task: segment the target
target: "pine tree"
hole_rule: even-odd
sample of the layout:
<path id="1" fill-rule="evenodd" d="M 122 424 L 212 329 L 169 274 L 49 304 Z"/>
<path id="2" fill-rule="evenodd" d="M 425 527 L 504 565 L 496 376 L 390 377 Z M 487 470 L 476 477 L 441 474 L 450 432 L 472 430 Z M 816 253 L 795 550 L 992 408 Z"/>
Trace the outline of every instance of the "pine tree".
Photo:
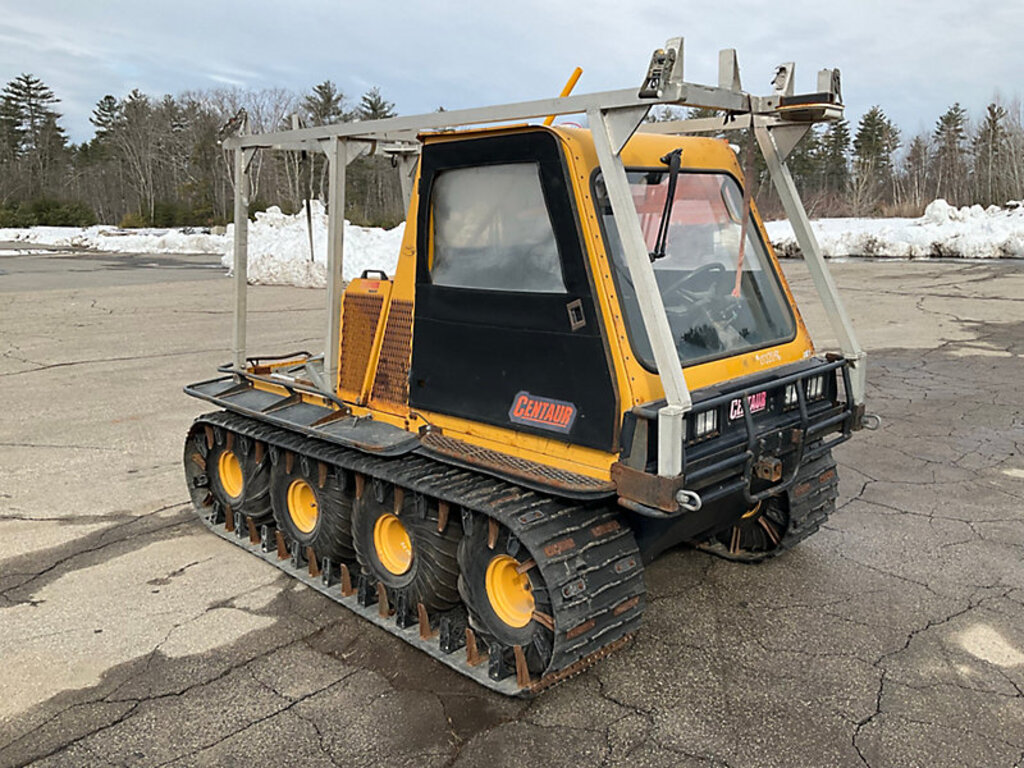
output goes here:
<path id="1" fill-rule="evenodd" d="M 893 165 L 893 156 L 900 143 L 900 131 L 877 105 L 869 109 L 861 119 L 853 142 L 854 154 L 854 175 L 851 190 L 855 212 L 860 215 L 877 210 L 883 201 L 898 202 Z"/>
<path id="2" fill-rule="evenodd" d="M 832 193 L 841 194 L 845 192 L 849 182 L 849 155 L 851 138 L 848 120 L 843 119 L 829 125 L 821 138 L 819 145 L 819 165 L 823 190 Z"/>
<path id="3" fill-rule="evenodd" d="M 54 123 L 61 116 L 51 107 L 59 102 L 52 90 L 34 75 L 23 73 L 7 84 L 3 90 L 3 97 L 14 105 L 18 111 L 23 132 L 22 141 L 22 151 L 31 152 L 39 147 L 44 129 L 52 117 Z"/>
<path id="4" fill-rule="evenodd" d="M 306 95 L 303 100 L 303 106 L 312 125 L 319 126 L 340 122 L 347 118 L 344 107 L 344 95 L 331 80 L 326 80 L 313 87 L 311 94 Z"/>
<path id="5" fill-rule="evenodd" d="M 25 130 L 23 124 L 23 117 L 21 108 L 15 99 L 5 93 L 0 98 L 0 163 L 9 163 L 21 156 Z"/>
<path id="6" fill-rule="evenodd" d="M 2 92 L 3 108 L 3 141 L 9 142 L 15 158 L 25 159 L 27 194 L 31 198 L 42 193 L 47 184 L 48 177 L 59 169 L 66 152 L 66 135 L 58 122 L 60 115 L 53 108 L 59 101 L 50 88 L 34 75 L 24 73 L 7 83 Z"/>
<path id="7" fill-rule="evenodd" d="M 1006 125 L 1007 112 L 1003 107 L 995 103 L 990 103 L 987 108 L 986 116 L 978 130 L 973 142 L 975 189 L 975 199 L 986 205 L 1006 203 L 1006 197 L 1003 168 L 1008 156 L 1008 131 Z"/>
<path id="8" fill-rule="evenodd" d="M 924 135 L 917 135 L 910 143 L 907 154 L 903 164 L 903 171 L 908 201 L 919 210 L 925 203 L 925 198 L 928 181 L 931 149 L 929 145 L 928 137 Z"/>
<path id="9" fill-rule="evenodd" d="M 357 113 L 359 119 L 363 120 L 384 119 L 396 116 L 394 108 L 394 103 L 386 101 L 381 94 L 379 88 L 375 86 L 363 94 Z"/>
<path id="10" fill-rule="evenodd" d="M 954 205 L 961 205 L 966 202 L 967 178 L 967 111 L 958 103 L 954 103 L 937 121 L 934 138 L 935 196 L 944 198 Z"/>
<path id="11" fill-rule="evenodd" d="M 892 173 L 893 156 L 900 144 L 900 132 L 897 126 L 885 116 L 880 107 L 874 106 L 861 118 L 853 144 L 855 161 L 872 167 L 881 174 Z"/>
<path id="12" fill-rule="evenodd" d="M 106 138 L 114 129 L 123 116 L 120 105 L 113 95 L 108 94 L 102 97 L 97 103 L 90 118 L 90 122 L 96 129 L 96 139 Z"/>

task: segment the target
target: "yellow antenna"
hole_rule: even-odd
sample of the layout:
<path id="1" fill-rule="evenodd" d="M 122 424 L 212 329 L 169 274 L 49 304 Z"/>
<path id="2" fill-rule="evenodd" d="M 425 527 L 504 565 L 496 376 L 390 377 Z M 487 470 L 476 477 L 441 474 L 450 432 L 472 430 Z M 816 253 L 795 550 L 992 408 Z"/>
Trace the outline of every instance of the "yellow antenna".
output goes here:
<path id="1" fill-rule="evenodd" d="M 582 67 L 576 67 L 560 93 L 559 98 L 564 98 L 569 96 L 583 72 Z M 555 118 L 555 115 L 549 115 L 544 119 L 543 124 L 545 126 L 550 126 L 553 122 Z"/>

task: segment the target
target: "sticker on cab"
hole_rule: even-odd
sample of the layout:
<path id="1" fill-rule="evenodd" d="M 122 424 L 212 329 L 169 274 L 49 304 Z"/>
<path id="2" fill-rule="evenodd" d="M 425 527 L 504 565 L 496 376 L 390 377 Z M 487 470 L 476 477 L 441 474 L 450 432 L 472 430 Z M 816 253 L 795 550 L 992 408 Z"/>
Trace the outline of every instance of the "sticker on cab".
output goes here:
<path id="1" fill-rule="evenodd" d="M 577 412 L 576 406 L 569 402 L 532 395 L 525 391 L 520 391 L 515 397 L 509 412 L 509 418 L 514 423 L 531 426 L 566 433 L 570 431 L 575 420 Z"/>

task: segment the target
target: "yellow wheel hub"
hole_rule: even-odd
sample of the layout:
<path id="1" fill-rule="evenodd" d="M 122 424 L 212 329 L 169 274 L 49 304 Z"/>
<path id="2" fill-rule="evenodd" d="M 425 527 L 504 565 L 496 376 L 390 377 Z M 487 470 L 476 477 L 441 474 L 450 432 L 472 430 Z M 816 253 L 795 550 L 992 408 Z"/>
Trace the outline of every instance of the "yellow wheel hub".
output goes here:
<path id="1" fill-rule="evenodd" d="M 485 578 L 486 590 L 492 607 L 498 617 L 508 625 L 517 628 L 525 627 L 532 619 L 535 603 L 532 591 L 532 585 L 527 574 L 517 572 L 521 563 L 509 555 L 500 555 L 493 558 L 488 565 Z"/>
<path id="2" fill-rule="evenodd" d="M 394 575 L 402 575 L 409 570 L 412 560 L 412 543 L 407 531 L 396 515 L 388 513 L 379 517 L 374 526 L 374 544 L 377 556 L 384 567 Z"/>
<path id="3" fill-rule="evenodd" d="M 241 465 L 236 455 L 231 450 L 225 450 L 220 455 L 218 461 L 218 473 L 222 487 L 229 497 L 236 498 L 241 495 L 244 487 L 244 480 Z"/>
<path id="4" fill-rule="evenodd" d="M 303 479 L 296 479 L 290 485 L 287 492 L 287 505 L 290 518 L 297 529 L 303 533 L 309 533 L 313 531 L 317 523 L 319 511 L 315 493 L 311 485 Z"/>

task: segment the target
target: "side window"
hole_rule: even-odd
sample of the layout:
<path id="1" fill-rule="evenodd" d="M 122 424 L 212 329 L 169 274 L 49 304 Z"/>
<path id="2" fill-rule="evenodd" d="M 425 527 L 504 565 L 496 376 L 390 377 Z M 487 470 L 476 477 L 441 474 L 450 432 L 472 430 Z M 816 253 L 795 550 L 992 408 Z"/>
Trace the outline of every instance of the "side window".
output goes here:
<path id="1" fill-rule="evenodd" d="M 431 280 L 436 285 L 465 288 L 547 293 L 566 293 L 554 232 L 542 191 L 538 164 L 534 163 L 514 163 L 445 170 L 439 173 L 433 185 L 431 205 L 433 239 L 431 245 Z"/>

